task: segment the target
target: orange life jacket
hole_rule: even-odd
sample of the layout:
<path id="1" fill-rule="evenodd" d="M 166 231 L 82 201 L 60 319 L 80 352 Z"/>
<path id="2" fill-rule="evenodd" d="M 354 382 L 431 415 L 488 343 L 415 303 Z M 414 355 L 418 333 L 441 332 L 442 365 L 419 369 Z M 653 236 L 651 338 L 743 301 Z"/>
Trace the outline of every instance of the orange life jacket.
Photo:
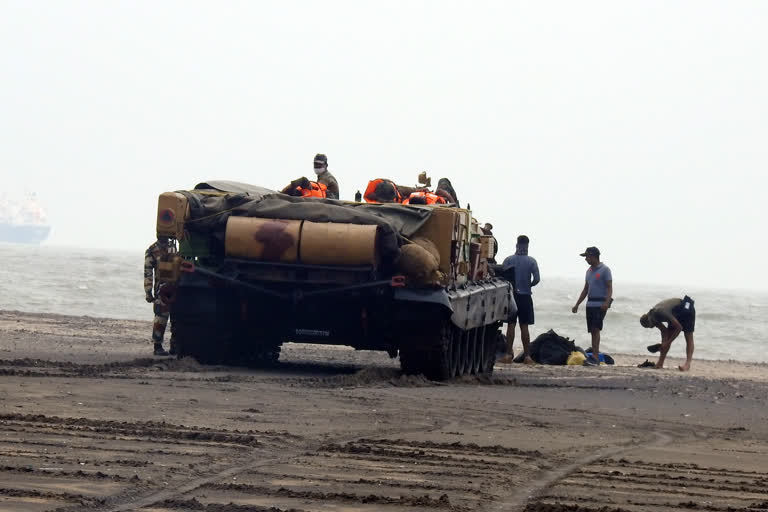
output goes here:
<path id="1" fill-rule="evenodd" d="M 427 205 L 442 204 L 446 204 L 445 199 L 431 192 L 413 192 L 409 197 L 402 201 L 402 204 L 410 204 L 410 200 L 415 197 L 425 197 Z"/>
<path id="2" fill-rule="evenodd" d="M 300 192 L 302 197 L 312 197 L 327 198 L 327 186 L 324 184 L 312 181 L 310 181 L 310 187 L 307 189 L 300 187 L 301 186 L 295 188 Z"/>
<path id="3" fill-rule="evenodd" d="M 393 202 L 401 202 L 402 198 L 399 192 L 395 183 L 389 180 L 383 179 L 377 179 L 369 181 L 363 197 L 366 202 L 371 203 L 381 203 L 376 198 L 375 194 L 375 190 L 378 185 L 383 182 L 388 182 L 394 187 L 396 196 Z"/>

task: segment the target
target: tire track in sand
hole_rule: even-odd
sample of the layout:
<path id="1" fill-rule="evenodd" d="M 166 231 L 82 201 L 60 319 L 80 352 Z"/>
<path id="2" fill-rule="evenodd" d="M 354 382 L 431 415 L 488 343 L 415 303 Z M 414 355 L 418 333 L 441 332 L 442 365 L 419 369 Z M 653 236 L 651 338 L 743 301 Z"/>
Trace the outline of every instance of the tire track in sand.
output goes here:
<path id="1" fill-rule="evenodd" d="M 578 471 L 583 467 L 605 458 L 617 456 L 632 451 L 654 447 L 664 447 L 675 440 L 672 434 L 661 432 L 654 432 L 654 438 L 647 442 L 639 444 L 632 443 L 619 450 L 614 446 L 608 447 L 580 458 L 570 463 L 547 472 L 534 479 L 533 484 L 519 489 L 495 503 L 487 509 L 489 512 L 498 511 L 506 512 L 524 509 L 527 504 L 545 493 L 547 489 L 561 480 Z"/>

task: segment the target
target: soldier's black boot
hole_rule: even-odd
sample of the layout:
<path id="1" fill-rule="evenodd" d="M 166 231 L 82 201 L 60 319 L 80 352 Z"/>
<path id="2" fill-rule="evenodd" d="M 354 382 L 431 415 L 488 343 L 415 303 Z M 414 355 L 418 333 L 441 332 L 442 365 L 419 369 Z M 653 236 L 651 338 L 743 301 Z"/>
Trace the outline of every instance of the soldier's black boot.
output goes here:
<path id="1" fill-rule="evenodd" d="M 168 356 L 169 354 L 167 351 L 162 348 L 162 344 L 156 342 L 154 345 L 154 350 L 153 354 L 156 356 Z"/>

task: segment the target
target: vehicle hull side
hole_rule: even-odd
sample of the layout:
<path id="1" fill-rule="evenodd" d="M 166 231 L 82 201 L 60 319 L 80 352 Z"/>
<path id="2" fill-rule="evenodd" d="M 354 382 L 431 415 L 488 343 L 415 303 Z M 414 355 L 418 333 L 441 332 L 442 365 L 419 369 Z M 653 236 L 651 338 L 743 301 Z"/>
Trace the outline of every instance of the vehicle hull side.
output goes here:
<path id="1" fill-rule="evenodd" d="M 411 289 L 386 285 L 334 292 L 332 287 L 304 287 L 289 283 L 255 283 L 268 293 L 252 288 L 241 287 L 198 274 L 184 274 L 179 284 L 177 301 L 172 308 L 173 321 L 204 323 L 226 331 L 231 330 L 240 338 L 252 338 L 255 345 L 266 338 L 270 343 L 290 341 L 352 346 L 357 349 L 392 351 L 409 347 L 416 343 L 430 344 L 431 337 L 411 335 L 428 330 L 446 317 L 458 328 L 467 330 L 506 321 L 510 297 L 507 281 L 495 280 L 468 285 L 459 290 L 431 289 Z"/>

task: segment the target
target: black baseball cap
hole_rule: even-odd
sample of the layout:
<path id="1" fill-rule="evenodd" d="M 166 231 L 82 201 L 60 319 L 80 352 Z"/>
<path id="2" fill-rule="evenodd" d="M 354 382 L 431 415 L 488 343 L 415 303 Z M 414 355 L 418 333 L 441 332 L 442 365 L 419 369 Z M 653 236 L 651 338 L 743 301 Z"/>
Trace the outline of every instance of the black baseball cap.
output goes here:
<path id="1" fill-rule="evenodd" d="M 600 251 L 597 247 L 591 246 L 586 248 L 584 252 L 579 255 L 583 257 L 590 255 L 591 256 L 595 256 L 599 257 L 600 255 Z"/>

